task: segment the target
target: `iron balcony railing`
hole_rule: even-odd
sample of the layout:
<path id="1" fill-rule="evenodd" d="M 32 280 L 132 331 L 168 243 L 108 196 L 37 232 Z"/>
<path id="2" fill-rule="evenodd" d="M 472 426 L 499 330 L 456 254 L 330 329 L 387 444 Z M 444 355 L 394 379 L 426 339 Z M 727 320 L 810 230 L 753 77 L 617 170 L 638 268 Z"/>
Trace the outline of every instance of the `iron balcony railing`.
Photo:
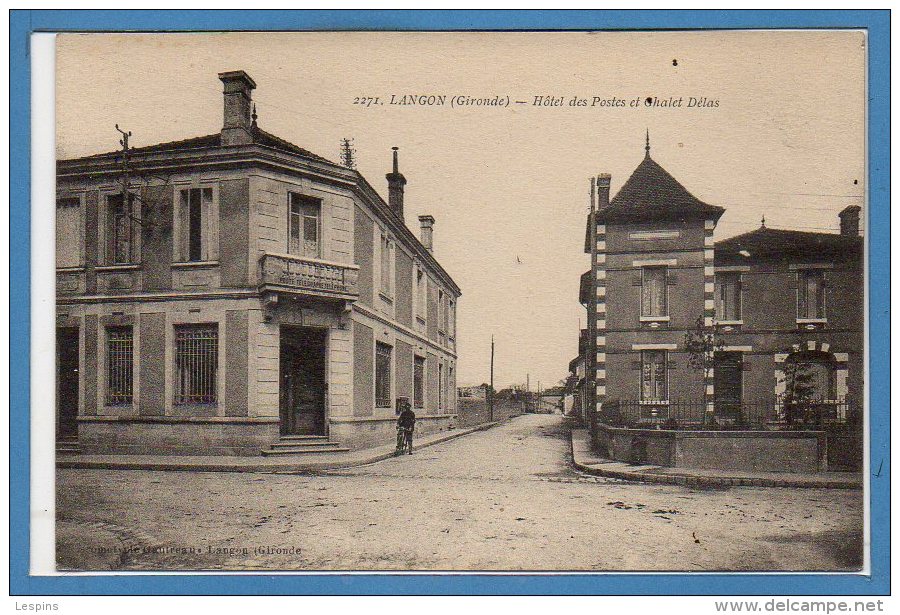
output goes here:
<path id="1" fill-rule="evenodd" d="M 845 400 L 812 400 L 800 402 L 790 402 L 778 396 L 769 399 L 753 400 L 713 400 L 708 405 L 701 400 L 617 400 L 605 401 L 597 417 L 599 422 L 612 426 L 677 429 L 811 429 L 847 423 L 851 415 L 851 405 Z"/>
<path id="2" fill-rule="evenodd" d="M 326 296 L 337 296 L 341 298 L 353 300 L 358 296 L 358 266 L 336 263 L 290 255 L 266 253 L 261 258 L 261 285 L 272 290 L 284 290 L 290 292 L 301 292 Z"/>

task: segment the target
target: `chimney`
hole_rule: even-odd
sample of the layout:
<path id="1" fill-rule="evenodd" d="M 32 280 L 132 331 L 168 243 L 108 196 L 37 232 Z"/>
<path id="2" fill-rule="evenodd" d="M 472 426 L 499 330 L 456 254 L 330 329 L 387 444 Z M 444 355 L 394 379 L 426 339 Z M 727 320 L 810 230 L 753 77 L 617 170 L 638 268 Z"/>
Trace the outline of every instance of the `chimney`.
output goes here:
<path id="1" fill-rule="evenodd" d="M 252 90 L 256 88 L 256 84 L 245 71 L 239 70 L 219 73 L 218 77 L 224 84 L 224 121 L 221 133 L 221 145 L 235 145 L 248 144 L 254 142 L 251 130 L 253 121 L 252 116 Z"/>
<path id="2" fill-rule="evenodd" d="M 393 147 L 393 171 L 387 174 L 386 178 L 388 182 L 389 196 L 389 205 L 398 215 L 402 220 L 404 216 L 403 206 L 404 196 L 404 187 L 406 183 L 405 177 L 399 172 L 398 163 L 398 147 Z"/>
<path id="3" fill-rule="evenodd" d="M 840 223 L 840 234 L 844 236 L 858 236 L 860 233 L 860 215 L 861 207 L 856 205 L 852 205 L 847 207 L 839 213 Z"/>
<path id="4" fill-rule="evenodd" d="M 596 183 L 597 189 L 597 209 L 600 210 L 608 206 L 610 201 L 610 191 L 611 175 L 607 173 L 598 174 Z"/>
<path id="5" fill-rule="evenodd" d="M 423 245 L 428 251 L 429 253 L 433 253 L 433 227 L 435 220 L 433 216 L 429 215 L 422 215 L 418 218 L 420 223 L 421 233 L 420 238 Z"/>

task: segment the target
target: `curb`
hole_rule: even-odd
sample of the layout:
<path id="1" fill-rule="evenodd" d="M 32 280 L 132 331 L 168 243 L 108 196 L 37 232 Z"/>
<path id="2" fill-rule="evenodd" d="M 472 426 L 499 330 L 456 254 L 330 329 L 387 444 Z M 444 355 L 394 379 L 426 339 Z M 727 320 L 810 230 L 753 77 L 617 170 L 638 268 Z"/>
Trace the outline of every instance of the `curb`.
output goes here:
<path id="1" fill-rule="evenodd" d="M 685 473 L 679 474 L 662 474 L 644 471 L 633 471 L 603 468 L 599 467 L 595 464 L 587 464 L 577 461 L 574 444 L 574 429 L 570 433 L 570 450 L 574 467 L 585 473 L 598 476 L 636 482 L 674 485 L 692 487 L 744 486 L 837 489 L 862 489 L 862 482 L 839 479 L 820 481 L 806 479 L 798 477 L 781 479 L 747 476 L 702 476 Z"/>
<path id="2" fill-rule="evenodd" d="M 128 455 L 121 455 L 121 460 L 117 459 L 113 461 L 80 459 L 76 456 L 57 459 L 55 467 L 69 469 L 95 469 L 218 472 L 281 473 L 310 473 L 363 466 L 394 457 L 394 450 L 378 453 L 364 458 L 330 462 L 311 459 L 305 462 L 289 461 L 281 463 L 263 464 L 250 462 L 234 464 L 227 464 L 203 462 L 199 463 L 167 461 L 161 455 L 159 461 L 128 461 Z M 417 445 L 416 450 L 425 448 L 494 427 L 501 422 L 496 421 L 458 430 Z"/>

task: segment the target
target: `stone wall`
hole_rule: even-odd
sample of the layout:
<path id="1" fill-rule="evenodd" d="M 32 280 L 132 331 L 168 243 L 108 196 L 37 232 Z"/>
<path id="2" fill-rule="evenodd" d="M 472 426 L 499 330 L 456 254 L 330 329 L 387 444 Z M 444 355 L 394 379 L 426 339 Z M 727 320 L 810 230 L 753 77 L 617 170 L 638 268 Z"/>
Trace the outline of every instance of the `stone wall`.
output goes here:
<path id="1" fill-rule="evenodd" d="M 396 416 L 374 418 L 330 420 L 329 425 L 329 438 L 338 442 L 342 445 L 355 450 L 382 446 L 396 442 Z M 439 416 L 417 416 L 415 435 L 417 437 L 449 430 L 455 421 L 455 415 L 441 415 Z"/>
<path id="2" fill-rule="evenodd" d="M 600 424 L 596 430 L 594 442 L 600 454 L 610 459 L 629 463 L 700 469 L 736 470 L 762 472 L 813 472 L 827 470 L 827 444 L 824 432 L 808 431 L 681 431 L 614 428 Z"/>
<path id="3" fill-rule="evenodd" d="M 223 419 L 219 417 L 182 419 L 174 417 L 144 418 L 140 419 L 124 417 L 99 417 L 95 418 L 79 417 L 79 445 L 83 454 L 187 455 L 225 455 L 256 456 L 278 438 L 278 419 Z"/>

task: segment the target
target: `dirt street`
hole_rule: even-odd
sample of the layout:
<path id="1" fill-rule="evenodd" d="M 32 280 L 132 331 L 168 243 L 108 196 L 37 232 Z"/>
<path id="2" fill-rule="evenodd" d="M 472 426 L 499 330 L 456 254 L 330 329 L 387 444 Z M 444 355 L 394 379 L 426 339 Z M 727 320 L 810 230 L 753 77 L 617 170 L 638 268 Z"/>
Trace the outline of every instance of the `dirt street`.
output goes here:
<path id="1" fill-rule="evenodd" d="M 82 470 L 58 471 L 57 549 L 59 567 L 82 569 L 209 569 L 522 570 L 853 570 L 861 565 L 863 510 L 862 491 L 738 487 L 710 490 L 628 483 L 582 475 L 571 469 L 567 427 L 559 415 L 525 415 L 491 429 L 365 467 L 308 475 Z"/>

